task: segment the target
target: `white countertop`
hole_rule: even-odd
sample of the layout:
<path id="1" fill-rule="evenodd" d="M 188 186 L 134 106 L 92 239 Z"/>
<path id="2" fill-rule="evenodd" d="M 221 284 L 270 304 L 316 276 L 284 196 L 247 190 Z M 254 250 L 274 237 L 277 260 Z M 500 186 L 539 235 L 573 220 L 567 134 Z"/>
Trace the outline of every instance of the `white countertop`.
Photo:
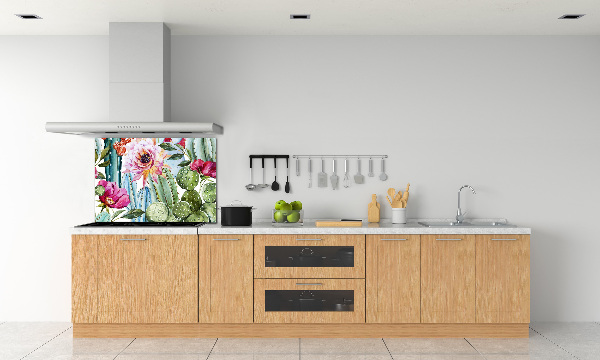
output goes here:
<path id="1" fill-rule="evenodd" d="M 448 221 L 448 219 L 409 219 L 407 224 L 392 224 L 390 220 L 385 219 L 378 223 L 369 223 L 363 220 L 363 227 L 316 227 L 314 220 L 308 220 L 301 226 L 275 226 L 266 219 L 254 220 L 253 226 L 240 227 L 222 226 L 218 224 L 209 224 L 199 227 L 72 227 L 71 234 L 106 235 L 113 235 L 122 234 L 129 235 L 138 234 L 142 235 L 161 234 L 283 234 L 515 234 L 531 234 L 531 229 L 519 226 L 515 227 L 499 226 L 482 227 L 478 226 L 460 227 L 453 226 L 443 227 L 428 227 L 418 224 L 419 221 Z M 476 219 L 480 221 L 503 221 L 503 219 Z"/>

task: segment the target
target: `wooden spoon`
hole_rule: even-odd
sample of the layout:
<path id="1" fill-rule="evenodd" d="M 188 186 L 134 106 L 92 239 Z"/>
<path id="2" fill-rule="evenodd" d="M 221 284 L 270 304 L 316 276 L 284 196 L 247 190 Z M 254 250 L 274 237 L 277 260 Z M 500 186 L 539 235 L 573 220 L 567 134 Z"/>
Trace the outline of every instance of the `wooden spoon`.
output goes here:
<path id="1" fill-rule="evenodd" d="M 394 207 L 392 203 L 392 200 L 391 202 L 389 196 L 386 196 L 386 199 L 387 197 L 388 202 L 392 208 Z"/>
<path id="2" fill-rule="evenodd" d="M 389 195 L 393 200 L 396 192 L 394 188 L 389 188 L 387 192 L 388 196 Z"/>

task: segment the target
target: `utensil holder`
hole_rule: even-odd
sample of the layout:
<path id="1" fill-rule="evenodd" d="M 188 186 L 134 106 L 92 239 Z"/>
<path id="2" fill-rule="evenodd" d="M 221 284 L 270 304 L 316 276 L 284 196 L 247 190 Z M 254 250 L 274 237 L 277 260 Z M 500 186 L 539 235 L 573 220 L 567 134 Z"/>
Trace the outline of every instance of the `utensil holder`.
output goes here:
<path id="1" fill-rule="evenodd" d="M 406 224 L 406 208 L 392 208 L 392 223 L 395 224 Z"/>

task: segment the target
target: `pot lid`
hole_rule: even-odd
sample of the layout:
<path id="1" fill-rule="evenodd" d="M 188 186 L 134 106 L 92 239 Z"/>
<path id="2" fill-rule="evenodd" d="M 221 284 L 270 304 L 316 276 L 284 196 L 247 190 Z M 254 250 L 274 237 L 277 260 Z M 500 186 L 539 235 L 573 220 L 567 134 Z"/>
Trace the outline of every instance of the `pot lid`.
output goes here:
<path id="1" fill-rule="evenodd" d="M 252 208 L 252 206 L 248 206 L 243 204 L 240 200 L 233 200 L 231 204 L 226 206 L 221 206 L 224 207 L 238 207 L 242 208 L 243 207 L 248 208 Z"/>

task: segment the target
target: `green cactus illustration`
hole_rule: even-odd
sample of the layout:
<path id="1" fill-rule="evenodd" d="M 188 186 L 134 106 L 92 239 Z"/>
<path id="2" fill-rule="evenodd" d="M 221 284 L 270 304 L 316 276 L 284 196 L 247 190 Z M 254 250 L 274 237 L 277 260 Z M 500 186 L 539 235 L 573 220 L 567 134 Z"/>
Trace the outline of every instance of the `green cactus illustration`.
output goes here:
<path id="1" fill-rule="evenodd" d="M 193 161 L 197 159 L 195 154 L 194 147 L 193 138 L 188 138 L 186 142 L 186 146 L 185 147 L 187 155 L 190 157 L 190 161 Z"/>
<path id="2" fill-rule="evenodd" d="M 184 201 L 179 202 L 173 206 L 173 215 L 179 219 L 184 219 L 188 217 L 192 211 L 189 203 Z"/>
<path id="3" fill-rule="evenodd" d="M 164 202 L 165 202 L 167 206 L 172 207 L 174 204 L 173 194 L 166 178 L 161 176 L 157 177 L 158 184 L 156 184 L 160 187 L 161 191 L 162 194 L 164 198 Z"/>
<path id="4" fill-rule="evenodd" d="M 182 167 L 179 171 L 176 177 L 177 182 L 180 187 L 186 190 L 192 190 L 198 185 L 199 181 L 199 174 L 192 170 L 187 167 Z"/>
<path id="5" fill-rule="evenodd" d="M 216 185 L 215 181 L 205 180 L 201 186 L 201 190 L 200 192 L 202 201 L 206 203 L 214 203 L 216 200 Z"/>
<path id="6" fill-rule="evenodd" d="M 178 196 L 177 183 L 169 169 L 164 169 L 164 173 L 170 189 L 173 199 L 173 203 L 175 203 L 179 201 Z"/>
<path id="7" fill-rule="evenodd" d="M 216 222 L 216 203 L 203 203 L 201 206 L 201 210 L 208 215 L 210 222 Z"/>
<path id="8" fill-rule="evenodd" d="M 188 190 L 182 195 L 181 200 L 189 203 L 191 207 L 192 211 L 196 211 L 200 209 L 202 202 L 200 195 L 196 190 Z"/>
<path id="9" fill-rule="evenodd" d="M 118 142 L 122 139 L 118 138 L 108 138 L 104 140 L 104 148 L 110 148 L 109 154 L 107 159 L 109 163 L 106 167 L 106 177 L 108 182 L 115 182 L 117 185 L 117 187 L 121 187 L 121 179 L 119 175 L 121 171 L 121 157 L 117 154 L 116 150 L 112 146 L 113 144 Z"/>
<path id="10" fill-rule="evenodd" d="M 193 213 L 188 216 L 185 220 L 187 222 L 209 222 L 209 218 L 208 215 L 201 210 L 198 211 Z"/>
<path id="11" fill-rule="evenodd" d="M 169 210 L 167 206 L 161 202 L 156 202 L 149 205 L 146 211 L 146 219 L 153 222 L 161 222 L 166 221 L 169 214 Z"/>
<path id="12" fill-rule="evenodd" d="M 156 201 L 164 203 L 166 203 L 165 197 L 162 186 L 161 187 L 160 183 L 156 183 L 152 178 L 153 177 L 148 177 L 147 183 L 149 188 L 153 191 L 156 197 Z"/>
<path id="13" fill-rule="evenodd" d="M 178 222 L 179 220 L 173 214 L 172 209 L 169 209 L 168 217 L 167 217 L 166 221 L 169 222 Z"/>

